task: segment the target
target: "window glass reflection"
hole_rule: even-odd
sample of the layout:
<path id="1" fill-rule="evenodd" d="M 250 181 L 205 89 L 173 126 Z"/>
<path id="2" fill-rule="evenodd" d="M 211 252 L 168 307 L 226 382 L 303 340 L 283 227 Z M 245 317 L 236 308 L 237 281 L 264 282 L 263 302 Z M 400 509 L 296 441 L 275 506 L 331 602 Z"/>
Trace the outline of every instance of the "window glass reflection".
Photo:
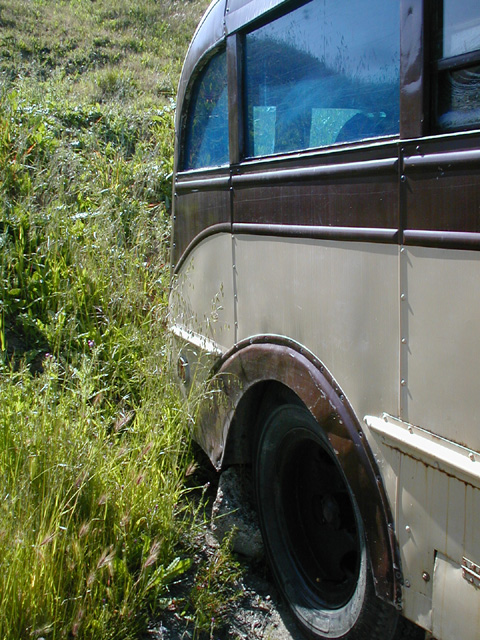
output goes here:
<path id="1" fill-rule="evenodd" d="M 443 57 L 451 57 L 474 51 L 480 48 L 480 5 L 479 0 L 444 0 L 443 11 Z"/>
<path id="2" fill-rule="evenodd" d="M 227 75 L 226 52 L 221 52 L 210 60 L 195 83 L 189 106 L 184 151 L 183 169 L 193 169 L 211 167 L 227 164 L 229 159 Z"/>
<path id="3" fill-rule="evenodd" d="M 298 150 L 394 134 L 399 132 L 399 0 L 374 0 L 359 2 L 348 0 L 314 0 L 296 10 L 246 35 L 246 58 L 247 154 L 254 156 Z"/>

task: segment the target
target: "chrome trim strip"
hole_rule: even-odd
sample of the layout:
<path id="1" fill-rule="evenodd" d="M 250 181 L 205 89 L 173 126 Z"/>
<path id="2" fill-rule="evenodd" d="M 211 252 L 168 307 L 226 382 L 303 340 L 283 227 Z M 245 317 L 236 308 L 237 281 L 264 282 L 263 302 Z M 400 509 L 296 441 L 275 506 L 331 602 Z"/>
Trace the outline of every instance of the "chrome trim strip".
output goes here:
<path id="1" fill-rule="evenodd" d="M 177 179 L 175 183 L 175 193 L 183 194 L 185 193 L 210 190 L 228 189 L 230 185 L 230 176 L 215 177 L 181 181 Z"/>
<path id="2" fill-rule="evenodd" d="M 480 233 L 472 232 L 439 231 L 435 230 L 410 230 L 406 229 L 403 233 L 405 245 L 412 245 L 432 247 L 470 250 L 476 250 L 480 249 Z"/>
<path id="3" fill-rule="evenodd" d="M 381 172 L 396 172 L 398 164 L 398 158 L 389 158 L 368 161 L 323 165 L 324 166 L 304 167 L 293 169 L 275 169 L 271 171 L 265 171 L 253 173 L 247 173 L 240 175 L 233 175 L 232 180 L 233 186 L 247 187 L 265 183 L 272 184 L 334 177 L 339 178 L 367 174 L 373 174 L 377 175 Z"/>
<path id="4" fill-rule="evenodd" d="M 171 333 L 182 340 L 189 343 L 206 352 L 218 356 L 223 356 L 224 352 L 220 349 L 216 343 L 205 337 L 190 330 L 185 329 L 178 325 L 170 325 L 168 328 Z"/>
<path id="5" fill-rule="evenodd" d="M 294 237 L 346 241 L 352 241 L 398 243 L 398 230 L 393 228 L 375 228 L 324 226 L 290 225 L 244 223 L 234 223 L 232 227 L 232 233 L 237 234 L 266 235 L 274 237 Z"/>
<path id="6" fill-rule="evenodd" d="M 420 168 L 429 168 L 444 169 L 447 165 L 480 164 L 480 149 L 472 149 L 474 150 L 456 151 L 452 152 L 436 153 L 423 156 L 423 155 L 407 156 L 403 159 L 405 168 L 413 169 Z"/>

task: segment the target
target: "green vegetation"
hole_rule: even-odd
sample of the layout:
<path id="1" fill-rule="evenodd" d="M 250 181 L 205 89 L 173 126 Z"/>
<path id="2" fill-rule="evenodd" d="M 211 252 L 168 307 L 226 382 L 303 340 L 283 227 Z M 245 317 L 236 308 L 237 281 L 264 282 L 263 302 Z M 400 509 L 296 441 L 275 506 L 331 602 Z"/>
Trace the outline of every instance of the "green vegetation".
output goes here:
<path id="1" fill-rule="evenodd" d="M 228 552 L 228 542 L 207 562 L 197 567 L 194 543 L 203 509 L 186 485 L 193 465 L 187 432 L 189 416 L 169 378 L 167 363 L 166 311 L 169 277 L 168 266 L 169 214 L 173 145 L 173 97 L 186 46 L 207 1 L 137 0 L 0 0 L 0 373 L 0 637 L 4 640 L 24 638 L 139 638 L 150 622 L 160 619 L 162 608 L 174 607 L 201 634 L 211 635 L 234 591 L 225 576 L 235 577 L 238 571 Z M 182 602 L 172 603 L 169 585 L 187 575 L 193 586 Z M 216 595 L 207 597 L 202 585 L 215 585 Z"/>

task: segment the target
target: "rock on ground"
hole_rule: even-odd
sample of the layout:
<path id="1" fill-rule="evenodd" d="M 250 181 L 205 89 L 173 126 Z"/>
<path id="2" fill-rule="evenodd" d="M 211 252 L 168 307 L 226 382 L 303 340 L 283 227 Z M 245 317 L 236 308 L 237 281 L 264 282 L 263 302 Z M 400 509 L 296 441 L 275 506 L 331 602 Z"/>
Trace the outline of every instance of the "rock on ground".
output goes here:
<path id="1" fill-rule="evenodd" d="M 215 500 L 213 504 L 211 516 L 211 531 L 215 539 L 220 543 L 224 537 L 234 529 L 233 548 L 235 552 L 253 560 L 258 560 L 262 558 L 264 552 L 262 538 L 256 513 L 250 505 L 251 501 L 249 495 L 251 483 L 246 469 L 242 467 L 231 467 L 221 474 Z"/>

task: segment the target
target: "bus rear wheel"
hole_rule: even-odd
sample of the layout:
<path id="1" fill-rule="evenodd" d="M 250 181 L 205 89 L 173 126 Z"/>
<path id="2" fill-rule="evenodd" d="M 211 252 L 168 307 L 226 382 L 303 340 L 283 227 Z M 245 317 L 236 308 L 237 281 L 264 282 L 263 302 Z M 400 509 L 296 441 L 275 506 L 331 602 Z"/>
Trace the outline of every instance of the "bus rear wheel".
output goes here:
<path id="1" fill-rule="evenodd" d="M 260 523 L 268 557 L 277 582 L 297 621 L 306 633 L 315 640 L 341 638 L 352 640 L 388 640 L 393 637 L 398 615 L 393 606 L 379 600 L 375 595 L 367 554 L 363 524 L 355 499 L 333 450 L 322 430 L 311 414 L 303 407 L 295 405 L 283 405 L 272 412 L 266 420 L 260 435 L 255 462 L 255 487 Z"/>

